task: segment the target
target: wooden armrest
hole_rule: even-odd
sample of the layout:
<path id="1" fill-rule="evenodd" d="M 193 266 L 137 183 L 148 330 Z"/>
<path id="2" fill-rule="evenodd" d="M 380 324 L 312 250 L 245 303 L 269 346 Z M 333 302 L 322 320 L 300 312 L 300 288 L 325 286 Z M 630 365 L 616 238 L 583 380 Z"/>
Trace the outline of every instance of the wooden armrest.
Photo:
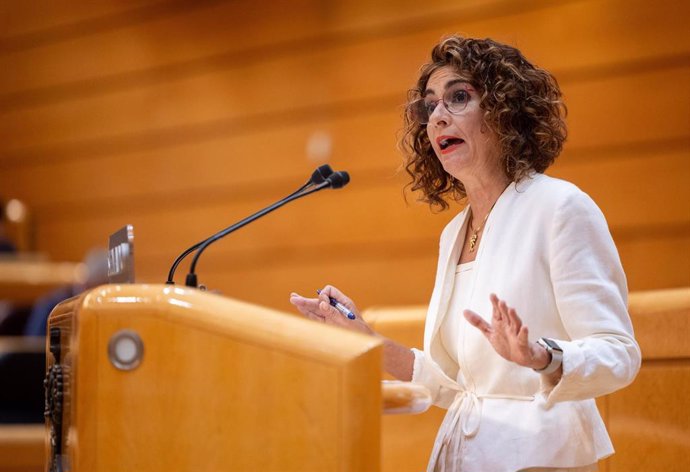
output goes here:
<path id="1" fill-rule="evenodd" d="M 14 424 L 12 425 L 0 425 L 0 458 L 2 458 L 0 469 L 5 470 L 38 471 L 43 470 L 45 450 L 46 427 L 42 424 Z"/>
<path id="2" fill-rule="evenodd" d="M 425 412 L 431 405 L 431 396 L 429 390 L 423 386 L 409 382 L 393 381 L 383 381 L 382 382 L 383 414 L 416 414 Z"/>
<path id="3" fill-rule="evenodd" d="M 0 336 L 0 353 L 45 353 L 46 341 L 45 337 L 41 336 Z"/>
<path id="4" fill-rule="evenodd" d="M 0 299 L 7 300 L 18 306 L 29 306 L 42 296 L 59 287 L 76 283 L 83 282 L 85 275 L 85 267 L 81 263 L 14 260 L 0 260 Z"/>

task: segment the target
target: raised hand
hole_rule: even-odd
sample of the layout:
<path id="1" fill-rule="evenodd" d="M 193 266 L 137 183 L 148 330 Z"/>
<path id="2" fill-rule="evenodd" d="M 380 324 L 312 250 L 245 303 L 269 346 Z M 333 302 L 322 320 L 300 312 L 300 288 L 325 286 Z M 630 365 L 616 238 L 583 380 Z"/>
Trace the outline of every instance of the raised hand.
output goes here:
<path id="1" fill-rule="evenodd" d="M 497 353 L 504 358 L 519 365 L 536 369 L 542 369 L 550 363 L 549 355 L 544 348 L 535 343 L 530 343 L 528 327 L 524 325 L 514 309 L 509 307 L 504 301 L 499 299 L 494 293 L 489 297 L 494 308 L 490 324 L 476 313 L 470 310 L 465 310 L 464 315 L 468 322 L 482 332 Z"/>

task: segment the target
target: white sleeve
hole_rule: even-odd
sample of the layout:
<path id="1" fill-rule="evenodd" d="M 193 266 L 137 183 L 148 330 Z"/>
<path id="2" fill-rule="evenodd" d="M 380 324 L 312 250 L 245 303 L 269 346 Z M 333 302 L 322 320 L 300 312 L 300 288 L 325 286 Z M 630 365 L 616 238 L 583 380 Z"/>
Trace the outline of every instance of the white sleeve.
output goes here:
<path id="1" fill-rule="evenodd" d="M 412 382 L 427 387 L 431 394 L 432 404 L 439 407 L 447 409 L 450 405 L 455 397 L 458 388 L 453 384 L 447 381 L 445 375 L 441 372 L 440 367 L 430 360 L 423 351 L 413 348 L 412 351 L 414 355 Z"/>
<path id="2" fill-rule="evenodd" d="M 549 384 L 546 376 L 542 376 L 542 391 L 547 397 L 548 403 L 592 398 L 610 393 L 631 383 L 639 371 L 641 360 L 641 352 L 634 338 L 632 325 L 627 309 L 627 285 L 619 257 L 603 215 L 594 202 L 584 193 L 578 192 L 562 203 L 556 212 L 551 230 L 549 251 L 551 278 L 559 314 L 570 340 L 555 340 L 563 350 L 563 375 L 555 385 Z"/>

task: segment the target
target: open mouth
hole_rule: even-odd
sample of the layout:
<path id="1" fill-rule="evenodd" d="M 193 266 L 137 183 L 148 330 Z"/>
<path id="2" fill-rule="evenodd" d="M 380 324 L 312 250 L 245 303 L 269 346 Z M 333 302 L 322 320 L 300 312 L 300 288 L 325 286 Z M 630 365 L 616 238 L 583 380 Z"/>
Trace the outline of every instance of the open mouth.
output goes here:
<path id="1" fill-rule="evenodd" d="M 439 141 L 439 146 L 442 151 L 447 149 L 451 147 L 452 146 L 461 144 L 465 141 L 459 138 L 448 137 L 443 139 Z"/>

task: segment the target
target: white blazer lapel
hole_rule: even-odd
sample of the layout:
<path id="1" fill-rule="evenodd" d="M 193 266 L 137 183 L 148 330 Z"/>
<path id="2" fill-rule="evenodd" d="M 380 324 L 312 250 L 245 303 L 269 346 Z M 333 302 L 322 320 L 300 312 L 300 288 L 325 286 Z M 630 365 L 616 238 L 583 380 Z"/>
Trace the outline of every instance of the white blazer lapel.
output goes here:
<path id="1" fill-rule="evenodd" d="M 438 270 L 436 284 L 434 288 L 434 293 L 430 302 L 427 318 L 425 333 L 425 349 L 429 351 L 432 341 L 439 329 L 447 310 L 447 307 L 451 297 L 454 280 L 454 276 L 461 247 L 458 240 L 458 235 L 464 224 L 468 213 L 468 208 L 465 208 L 455 219 L 450 222 L 441 239 L 440 246 Z"/>

